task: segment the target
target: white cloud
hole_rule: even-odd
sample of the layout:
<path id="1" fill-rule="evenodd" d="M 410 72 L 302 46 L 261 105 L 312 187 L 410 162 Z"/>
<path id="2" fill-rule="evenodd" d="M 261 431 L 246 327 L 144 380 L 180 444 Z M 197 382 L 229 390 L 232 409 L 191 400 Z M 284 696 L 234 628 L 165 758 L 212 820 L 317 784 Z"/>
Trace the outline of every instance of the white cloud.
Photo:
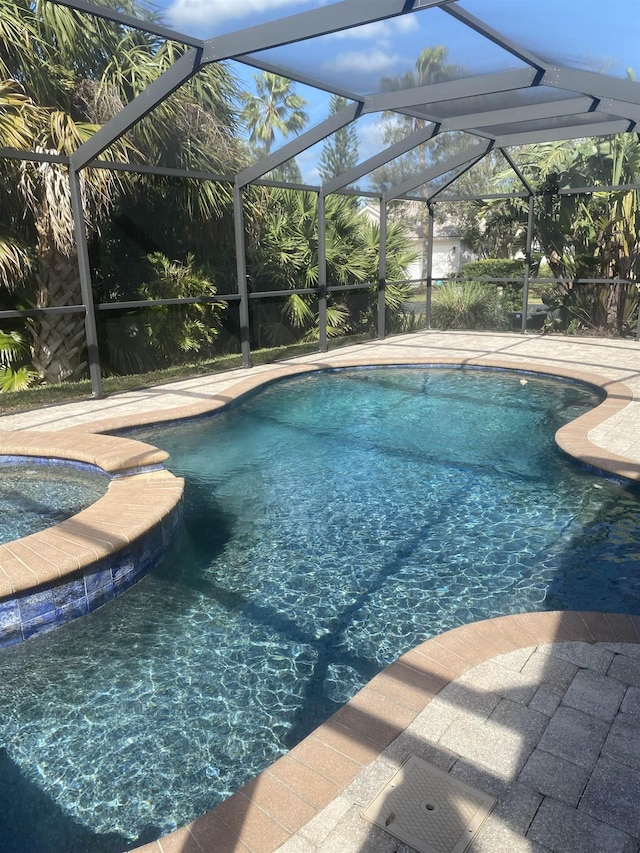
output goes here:
<path id="1" fill-rule="evenodd" d="M 311 8 L 316 8 L 328 5 L 336 0 L 169 0 L 166 9 L 166 18 L 175 29 L 188 32 L 197 29 L 206 29 L 206 35 L 211 36 L 215 35 L 215 26 L 223 24 L 227 30 L 229 23 L 234 28 L 238 28 L 296 13 Z M 414 31 L 420 27 L 416 14 L 405 14 L 392 19 L 376 22 L 333 34 L 337 38 L 352 38 L 388 42 L 392 41 L 398 36 Z"/>
<path id="2" fill-rule="evenodd" d="M 357 124 L 359 152 L 360 162 L 368 159 L 383 148 L 383 130 L 380 121 L 380 115 L 363 117 Z"/>
<path id="3" fill-rule="evenodd" d="M 325 64 L 325 68 L 335 71 L 346 72 L 368 73 L 373 72 L 380 74 L 397 67 L 402 61 L 402 57 L 396 54 L 390 54 L 380 49 L 343 52 L 334 57 L 331 63 Z"/>
<path id="4" fill-rule="evenodd" d="M 387 43 L 393 42 L 397 36 L 413 32 L 419 29 L 418 18 L 413 14 L 406 14 L 395 18 L 379 21 L 334 33 L 333 37 L 337 39 L 363 39 Z"/>
<path id="5" fill-rule="evenodd" d="M 252 24 L 257 16 L 261 20 L 272 17 L 270 13 L 274 11 L 279 14 L 291 14 L 301 11 L 300 7 L 318 5 L 312 0 L 241 0 L 173 0 L 167 8 L 166 15 L 172 26 L 179 30 L 189 31 L 195 27 L 206 27 L 211 31 L 218 24 L 237 21 L 239 27 Z M 215 35 L 212 31 L 208 35 Z"/>

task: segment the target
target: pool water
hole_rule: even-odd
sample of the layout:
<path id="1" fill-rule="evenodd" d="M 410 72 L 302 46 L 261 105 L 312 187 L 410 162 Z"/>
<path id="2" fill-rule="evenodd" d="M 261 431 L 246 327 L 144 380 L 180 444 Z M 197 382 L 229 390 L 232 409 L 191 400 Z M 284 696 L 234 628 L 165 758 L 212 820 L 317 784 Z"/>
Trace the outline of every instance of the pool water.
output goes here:
<path id="1" fill-rule="evenodd" d="M 216 417 L 138 431 L 135 436 L 170 451 L 170 470 L 186 477 L 184 530 L 160 566 L 117 601 L 55 632 L 2 651 L 0 661 L 0 849 L 115 853 L 168 832 L 214 806 L 325 720 L 379 670 L 417 642 L 465 622 L 513 612 L 561 608 L 640 612 L 640 506 L 637 493 L 585 472 L 561 454 L 552 437 L 559 426 L 596 404 L 601 397 L 583 386 L 506 372 L 380 368 L 316 374 L 276 384 Z"/>
<path id="2" fill-rule="evenodd" d="M 0 461 L 0 545 L 50 527 L 79 512 L 96 501 L 107 492 L 109 478 L 85 467 L 68 464 L 17 464 L 9 459 Z"/>

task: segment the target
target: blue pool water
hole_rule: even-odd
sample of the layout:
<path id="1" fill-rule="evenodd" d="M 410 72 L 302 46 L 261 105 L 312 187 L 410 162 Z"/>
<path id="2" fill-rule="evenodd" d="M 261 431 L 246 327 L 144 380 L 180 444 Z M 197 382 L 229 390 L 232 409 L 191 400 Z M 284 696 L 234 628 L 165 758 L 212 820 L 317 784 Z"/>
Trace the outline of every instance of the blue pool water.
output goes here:
<path id="1" fill-rule="evenodd" d="M 10 458 L 0 459 L 0 544 L 37 532 L 60 522 L 79 512 L 100 498 L 107 490 L 109 479 L 106 475 L 100 475 L 88 467 L 69 464 L 35 464 L 27 462 L 18 464 Z"/>
<path id="2" fill-rule="evenodd" d="M 582 471 L 556 449 L 555 429 L 597 403 L 597 393 L 580 386 L 510 373 L 471 370 L 377 369 L 313 375 L 274 385 L 217 417 L 139 431 L 135 435 L 171 452 L 170 469 L 186 477 L 185 529 L 159 568 L 114 603 L 55 632 L 2 651 L 0 661 L 0 850 L 114 853 L 164 834 L 214 806 L 325 719 L 381 668 L 417 642 L 462 623 L 510 612 L 565 608 L 640 612 L 640 507 L 637 494 Z"/>

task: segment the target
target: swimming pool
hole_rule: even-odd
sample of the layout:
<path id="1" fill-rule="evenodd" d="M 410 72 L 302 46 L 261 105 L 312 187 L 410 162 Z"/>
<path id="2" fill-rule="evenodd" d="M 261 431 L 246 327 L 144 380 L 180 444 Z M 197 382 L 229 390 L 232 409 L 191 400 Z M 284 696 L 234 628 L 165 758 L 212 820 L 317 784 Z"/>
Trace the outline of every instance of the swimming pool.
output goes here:
<path id="1" fill-rule="evenodd" d="M 55 632 L 1 653 L 0 728 L 3 745 L 1 783 L 16 825 L 38 837 L 29 849 L 116 851 L 165 833 L 215 805 L 336 709 L 380 668 L 416 642 L 462 622 L 518 610 L 591 608 L 623 612 L 638 609 L 637 528 L 640 513 L 636 494 L 581 471 L 558 452 L 552 437 L 557 427 L 597 402 L 598 395 L 580 386 L 511 373 L 380 369 L 308 376 L 273 386 L 220 416 L 135 434 L 173 453 L 168 467 L 187 478 L 183 535 L 158 569 L 114 604 Z M 0 847 L 20 849 L 6 824 Z"/>
<path id="2" fill-rule="evenodd" d="M 74 515 L 103 496 L 108 488 L 109 478 L 103 473 L 99 473 L 87 466 L 51 463 L 35 465 L 32 460 L 20 462 L 10 457 L 0 457 L 0 543 L 5 543 L 44 529 Z"/>

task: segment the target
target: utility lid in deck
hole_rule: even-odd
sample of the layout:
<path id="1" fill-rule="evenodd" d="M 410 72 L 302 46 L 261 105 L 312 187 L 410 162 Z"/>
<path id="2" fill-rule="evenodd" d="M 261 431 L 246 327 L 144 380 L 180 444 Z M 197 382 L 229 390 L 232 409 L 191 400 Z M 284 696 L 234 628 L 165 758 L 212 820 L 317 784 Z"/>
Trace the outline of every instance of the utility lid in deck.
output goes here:
<path id="1" fill-rule="evenodd" d="M 421 853 L 464 853 L 495 804 L 496 799 L 460 781 L 418 757 L 411 755 L 363 813 L 365 818 Z"/>

